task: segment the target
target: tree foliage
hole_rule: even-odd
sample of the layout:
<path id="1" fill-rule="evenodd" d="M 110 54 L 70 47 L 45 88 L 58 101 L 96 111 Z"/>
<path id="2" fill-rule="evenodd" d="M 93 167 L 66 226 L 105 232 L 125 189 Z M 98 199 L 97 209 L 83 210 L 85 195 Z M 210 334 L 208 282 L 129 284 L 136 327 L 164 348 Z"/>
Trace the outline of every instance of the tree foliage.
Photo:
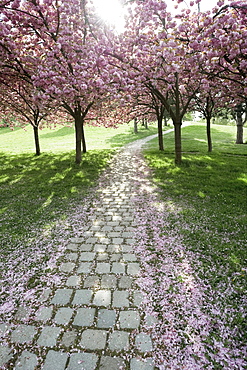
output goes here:
<path id="1" fill-rule="evenodd" d="M 183 9 L 181 0 L 175 1 L 176 12 L 172 13 L 168 10 L 166 2 L 162 0 L 135 0 L 128 3 L 128 14 L 125 31 L 118 34 L 104 24 L 89 1 L 85 0 L 62 1 L 54 0 L 27 0 L 23 2 L 19 0 L 1 0 L 0 5 L 1 16 L 0 27 L 0 60 L 1 78 L 0 83 L 6 93 L 2 102 L 9 112 L 22 112 L 24 117 L 28 121 L 26 110 L 29 106 L 29 113 L 38 112 L 41 119 L 54 109 L 70 117 L 75 124 L 76 140 L 76 162 L 80 163 L 82 151 L 86 152 L 86 143 L 84 135 L 84 125 L 86 121 L 109 126 L 133 118 L 133 113 L 140 117 L 155 111 L 158 118 L 166 111 L 173 121 L 175 132 L 175 161 L 179 164 L 182 159 L 181 128 L 184 116 L 188 110 L 195 108 L 195 102 L 204 97 L 204 105 L 211 101 L 216 108 L 222 105 L 236 107 L 245 100 L 247 89 L 247 61 L 246 57 L 247 45 L 247 9 L 245 1 L 239 0 L 225 6 L 223 0 L 210 12 L 198 12 L 191 2 L 189 7 Z M 18 90 L 22 95 L 25 90 L 25 99 L 16 99 Z M 33 115 L 32 124 L 37 124 Z"/>

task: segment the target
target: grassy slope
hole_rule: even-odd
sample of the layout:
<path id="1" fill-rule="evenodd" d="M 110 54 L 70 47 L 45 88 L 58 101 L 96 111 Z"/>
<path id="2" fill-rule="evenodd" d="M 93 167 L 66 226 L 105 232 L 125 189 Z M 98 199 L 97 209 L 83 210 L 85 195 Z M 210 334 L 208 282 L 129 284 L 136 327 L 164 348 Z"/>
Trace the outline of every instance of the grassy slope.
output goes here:
<path id="1" fill-rule="evenodd" d="M 74 129 L 69 127 L 59 127 L 53 130 L 47 129 L 40 130 L 41 156 L 34 156 L 34 142 L 31 126 L 26 131 L 17 128 L 13 131 L 7 128 L 0 128 L 0 141 L 1 145 L 0 160 L 0 183 L 1 187 L 0 198 L 0 208 L 1 228 L 5 238 L 18 239 L 24 236 L 29 236 L 40 228 L 48 228 L 56 221 L 65 218 L 68 212 L 73 212 L 73 205 L 82 200 L 90 188 L 95 182 L 100 173 L 107 164 L 114 151 L 113 149 L 133 140 L 156 133 L 156 126 L 150 126 L 149 131 L 141 128 L 137 135 L 133 134 L 133 128 L 127 125 L 122 125 L 118 129 L 98 127 L 86 127 L 86 132 L 88 151 L 83 157 L 82 163 L 78 166 L 74 162 Z"/>
<path id="2" fill-rule="evenodd" d="M 170 207 L 170 227 L 175 227 L 180 229 L 186 247 L 199 255 L 203 266 L 197 272 L 204 281 L 209 290 L 213 289 L 215 293 L 215 304 L 220 307 L 220 312 L 233 331 L 237 326 L 238 330 L 239 342 L 247 343 L 247 331 L 245 297 L 247 289 L 246 214 L 247 197 L 246 188 L 247 183 L 246 164 L 246 145 L 235 145 L 236 127 L 213 126 L 212 130 L 213 144 L 213 153 L 207 153 L 205 127 L 201 125 L 195 125 L 183 128 L 182 134 L 183 140 L 183 162 L 181 166 L 175 168 L 173 149 L 173 134 L 165 135 L 165 153 L 156 150 L 156 140 L 149 142 L 149 146 L 145 153 L 148 162 L 154 171 L 154 180 L 161 189 L 162 198 Z M 214 335 L 218 337 L 219 333 L 216 328 Z M 194 268 L 198 269 L 196 261 Z"/>
<path id="3" fill-rule="evenodd" d="M 131 141 L 156 133 L 157 129 L 155 125 L 151 125 L 147 131 L 142 127 L 139 128 L 138 134 L 134 134 L 132 125 L 123 124 L 116 128 L 110 128 L 86 126 L 85 131 L 86 142 L 88 150 L 112 149 L 113 148 L 119 147 Z M 55 153 L 73 151 L 75 147 L 75 138 L 74 127 L 60 126 L 52 129 L 46 128 L 39 131 L 41 152 L 51 152 Z M 26 130 L 20 128 L 16 128 L 12 131 L 8 128 L 0 128 L 0 151 L 17 154 L 24 153 L 34 153 L 34 145 L 33 132 L 32 128 L 28 126 Z"/>
<path id="4" fill-rule="evenodd" d="M 124 124 L 117 129 L 107 129 L 100 127 L 86 127 L 86 138 L 88 149 L 80 165 L 75 165 L 74 134 L 74 128 L 60 127 L 54 130 L 45 129 L 40 132 L 40 141 L 42 154 L 38 157 L 34 155 L 34 142 L 31 126 L 25 131 L 19 128 L 12 131 L 7 128 L 0 128 L 0 227 L 0 274 L 1 286 L 0 309 L 0 321 L 12 320 L 12 309 L 1 308 L 1 304 L 13 307 L 23 301 L 23 292 L 33 288 L 37 291 L 48 281 L 50 285 L 53 278 L 49 267 L 58 257 L 66 242 L 82 228 L 94 196 L 90 191 L 117 148 L 128 142 L 156 133 L 156 127 L 151 125 L 148 131 L 141 127 L 137 135 L 133 135 L 133 127 Z"/>

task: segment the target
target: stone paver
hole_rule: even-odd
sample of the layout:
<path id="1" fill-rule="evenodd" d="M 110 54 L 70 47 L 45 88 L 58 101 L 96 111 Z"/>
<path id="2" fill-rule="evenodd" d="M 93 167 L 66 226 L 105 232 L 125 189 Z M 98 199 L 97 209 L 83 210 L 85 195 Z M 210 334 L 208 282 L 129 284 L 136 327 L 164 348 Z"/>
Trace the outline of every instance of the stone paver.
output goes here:
<path id="1" fill-rule="evenodd" d="M 125 367 L 125 363 L 123 359 L 114 357 L 106 356 L 105 356 L 101 358 L 100 365 L 99 369 L 102 370 L 116 370 L 120 368 L 124 368 Z"/>
<path id="2" fill-rule="evenodd" d="M 81 305 L 90 304 L 90 303 L 92 296 L 92 290 L 84 289 L 80 289 L 82 290 L 76 290 L 72 303 L 74 305 Z"/>
<path id="3" fill-rule="evenodd" d="M 95 253 L 89 252 L 82 252 L 80 255 L 79 259 L 81 260 L 79 261 L 93 261 L 95 257 Z"/>
<path id="4" fill-rule="evenodd" d="M 42 369 L 43 370 L 61 370 L 65 369 L 65 366 L 67 361 L 67 357 L 68 357 L 67 353 L 54 351 L 55 350 L 50 350 L 47 355 L 46 358 L 44 365 Z"/>
<path id="5" fill-rule="evenodd" d="M 111 273 L 110 272 L 110 264 L 106 262 L 101 262 L 97 263 L 97 264 L 95 272 L 99 274 Z"/>
<path id="6" fill-rule="evenodd" d="M 99 306 L 109 306 L 111 302 L 111 291 L 107 290 L 100 290 L 96 292 L 95 295 L 93 302 L 94 305 Z"/>
<path id="7" fill-rule="evenodd" d="M 3 345 L 0 345 L 0 366 L 2 366 L 10 360 L 12 356 L 11 353 L 11 348 L 8 347 Z"/>
<path id="8" fill-rule="evenodd" d="M 74 310 L 70 308 L 66 307 L 63 307 L 59 308 L 55 316 L 54 321 L 56 324 L 61 325 L 65 325 L 69 323 L 73 314 Z"/>
<path id="9" fill-rule="evenodd" d="M 86 262 L 82 262 L 79 266 L 79 267 L 77 271 L 78 274 L 86 273 L 90 273 L 91 272 L 92 264 L 93 263 Z"/>
<path id="10" fill-rule="evenodd" d="M 119 316 L 120 326 L 123 329 L 136 329 L 139 327 L 140 323 L 140 316 L 138 312 L 136 311 L 122 311 Z"/>
<path id="11" fill-rule="evenodd" d="M 100 278 L 98 276 L 94 275 L 93 276 L 89 276 L 85 279 L 84 284 L 84 288 L 89 288 L 94 287 L 94 288 L 98 286 L 100 282 Z"/>
<path id="12" fill-rule="evenodd" d="M 58 327 L 47 326 L 43 328 L 40 336 L 37 341 L 37 342 L 39 346 L 52 347 L 56 345 L 57 341 L 57 339 L 61 331 L 62 330 Z"/>
<path id="13" fill-rule="evenodd" d="M 135 343 L 138 349 L 142 352 L 149 352 L 153 350 L 152 342 L 151 338 L 148 334 L 144 333 L 141 333 L 137 335 L 135 339 Z"/>
<path id="14" fill-rule="evenodd" d="M 117 284 L 117 280 L 116 276 L 112 275 L 102 275 L 101 284 L 101 288 L 116 288 Z"/>
<path id="15" fill-rule="evenodd" d="M 113 351 L 123 351 L 128 349 L 129 347 L 129 333 L 124 331 L 114 331 L 111 335 L 110 333 L 109 342 L 109 349 Z"/>
<path id="16" fill-rule="evenodd" d="M 22 304 L 15 313 L 13 325 L 0 324 L 0 338 L 8 337 L 9 346 L 0 343 L 0 368 L 9 369 L 8 364 L 15 352 L 15 369 L 22 370 L 122 370 L 155 370 L 152 356 L 153 346 L 151 338 L 144 328 L 154 325 L 157 320 L 150 316 L 143 315 L 144 299 L 136 281 L 139 277 L 142 266 L 135 252 L 135 219 L 133 205 L 134 187 L 134 178 L 138 176 L 138 167 L 133 165 L 135 149 L 134 143 L 131 150 L 131 145 L 117 154 L 111 167 L 107 170 L 101 186 L 97 187 L 95 200 L 90 205 L 90 212 L 87 217 L 87 222 L 80 225 L 75 235 L 72 235 L 54 268 L 54 275 L 59 277 L 54 284 L 46 286 L 38 299 L 40 307 L 31 308 L 32 304 Z"/>
<path id="17" fill-rule="evenodd" d="M 21 325 L 15 329 L 12 333 L 11 336 L 11 340 L 16 343 L 27 343 L 32 342 L 33 338 L 37 331 L 36 327 L 35 327 L 31 325 Z"/>
<path id="18" fill-rule="evenodd" d="M 143 301 L 143 294 L 141 292 L 137 291 L 133 292 L 133 302 L 134 306 L 135 306 L 139 307 Z"/>
<path id="19" fill-rule="evenodd" d="M 69 287 L 79 287 L 81 283 L 81 277 L 76 275 L 72 275 L 74 276 L 71 276 L 67 279 L 66 284 Z"/>
<path id="20" fill-rule="evenodd" d="M 154 370 L 154 367 L 152 359 L 145 359 L 145 360 L 134 358 L 130 360 L 130 369 L 133 370 Z"/>
<path id="21" fill-rule="evenodd" d="M 127 276 L 122 276 L 119 281 L 119 288 L 126 289 L 131 288 L 133 280 L 131 277 Z"/>
<path id="22" fill-rule="evenodd" d="M 117 290 L 113 292 L 113 307 L 118 307 L 120 308 L 129 307 L 129 292 L 124 290 Z"/>
<path id="23" fill-rule="evenodd" d="M 106 342 L 107 332 L 103 330 L 96 330 L 86 329 L 82 334 L 81 341 L 80 343 L 81 347 L 90 350 L 97 350 L 104 349 L 106 344 Z"/>
<path id="24" fill-rule="evenodd" d="M 36 315 L 36 320 L 41 320 L 39 321 L 45 322 L 51 319 L 52 314 L 53 310 L 53 307 L 41 307 L 38 311 Z"/>
<path id="25" fill-rule="evenodd" d="M 38 360 L 36 355 L 27 351 L 23 351 L 21 355 L 18 359 L 15 368 L 15 370 L 35 370 Z"/>
<path id="26" fill-rule="evenodd" d="M 17 311 L 15 315 L 15 318 L 18 320 L 26 320 L 28 319 L 29 315 L 30 314 L 28 309 L 25 307 L 20 306 Z"/>
<path id="27" fill-rule="evenodd" d="M 116 322 L 116 310 L 102 309 L 100 311 L 99 309 L 98 316 L 97 327 L 100 328 L 110 328 L 114 326 Z"/>
<path id="28" fill-rule="evenodd" d="M 131 275 L 138 275 L 140 271 L 140 267 L 139 263 L 136 263 L 132 262 L 134 263 L 129 263 L 127 267 L 127 273 Z"/>
<path id="29" fill-rule="evenodd" d="M 52 304 L 63 305 L 65 305 L 69 303 L 72 293 L 73 292 L 72 289 L 58 289 L 55 294 L 51 301 Z"/>
<path id="30" fill-rule="evenodd" d="M 76 253 L 67 253 L 66 255 L 65 253 L 65 258 L 72 261 L 76 261 L 78 257 L 78 254 Z"/>
<path id="31" fill-rule="evenodd" d="M 73 329 L 72 330 L 68 330 L 64 333 L 62 338 L 61 341 L 61 345 L 67 347 L 68 347 L 72 346 L 75 342 L 78 336 L 77 331 Z"/>
<path id="32" fill-rule="evenodd" d="M 118 262 L 113 262 L 112 266 L 112 270 L 111 272 L 115 274 L 125 274 L 126 266 L 124 263 Z"/>
<path id="33" fill-rule="evenodd" d="M 95 311 L 95 309 L 93 308 L 79 308 L 77 311 L 77 313 L 74 320 L 73 325 L 78 326 L 85 327 L 92 326 L 94 321 Z"/>
<path id="34" fill-rule="evenodd" d="M 75 267 L 75 263 L 69 262 L 64 262 L 66 263 L 62 263 L 60 267 L 60 271 L 68 273 L 73 271 L 74 267 Z"/>
<path id="35" fill-rule="evenodd" d="M 90 353 L 86 353 L 80 352 L 82 353 L 73 353 L 70 357 L 69 364 L 67 368 L 67 370 L 92 370 L 96 369 L 96 365 L 98 360 L 98 356 L 96 354 Z"/>

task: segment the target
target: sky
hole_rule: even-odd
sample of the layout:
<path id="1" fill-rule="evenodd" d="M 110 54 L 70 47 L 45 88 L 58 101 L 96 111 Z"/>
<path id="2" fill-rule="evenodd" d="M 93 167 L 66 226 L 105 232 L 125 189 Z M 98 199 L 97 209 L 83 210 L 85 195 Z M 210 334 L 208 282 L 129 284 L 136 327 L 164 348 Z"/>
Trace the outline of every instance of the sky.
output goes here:
<path id="1" fill-rule="evenodd" d="M 121 5 L 119 0 L 92 0 L 97 9 L 98 13 L 102 18 L 102 19 L 111 24 L 114 25 L 117 30 L 120 31 L 124 29 L 123 9 Z M 211 9 L 217 5 L 217 0 L 201 0 L 200 6 L 200 10 L 203 12 Z M 174 3 L 172 0 L 166 0 L 168 7 L 169 11 L 172 11 Z M 185 4 L 183 4 L 183 8 L 186 3 L 189 4 L 191 0 L 185 0 Z M 225 3 L 227 3 L 231 0 L 225 0 Z M 197 10 L 197 4 L 195 7 Z"/>

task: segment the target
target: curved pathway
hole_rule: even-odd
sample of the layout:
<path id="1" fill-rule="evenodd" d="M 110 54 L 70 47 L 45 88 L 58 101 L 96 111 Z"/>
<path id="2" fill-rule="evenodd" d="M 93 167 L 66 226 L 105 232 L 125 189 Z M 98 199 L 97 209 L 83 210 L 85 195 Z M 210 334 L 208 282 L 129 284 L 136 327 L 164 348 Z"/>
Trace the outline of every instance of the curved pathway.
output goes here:
<path id="1" fill-rule="evenodd" d="M 54 269 L 54 275 L 58 273 L 63 277 L 64 284 L 55 289 L 45 289 L 40 301 L 40 307 L 31 318 L 26 307 L 20 306 L 15 315 L 14 327 L 0 323 L 0 337 L 7 336 L 8 345 L 0 345 L 0 369 L 47 370 L 87 370 L 102 369 L 113 370 L 120 369 L 143 370 L 154 370 L 151 339 L 148 333 L 143 330 L 143 324 L 152 318 L 145 316 L 140 306 L 143 299 L 136 282 L 140 269 L 140 263 L 134 252 L 134 220 L 133 197 L 138 193 L 137 182 L 145 174 L 146 168 L 144 162 L 138 154 L 142 145 L 157 135 L 154 135 L 128 145 L 115 156 L 110 166 L 101 177 L 92 211 L 79 237 L 72 237 L 57 265 Z"/>

